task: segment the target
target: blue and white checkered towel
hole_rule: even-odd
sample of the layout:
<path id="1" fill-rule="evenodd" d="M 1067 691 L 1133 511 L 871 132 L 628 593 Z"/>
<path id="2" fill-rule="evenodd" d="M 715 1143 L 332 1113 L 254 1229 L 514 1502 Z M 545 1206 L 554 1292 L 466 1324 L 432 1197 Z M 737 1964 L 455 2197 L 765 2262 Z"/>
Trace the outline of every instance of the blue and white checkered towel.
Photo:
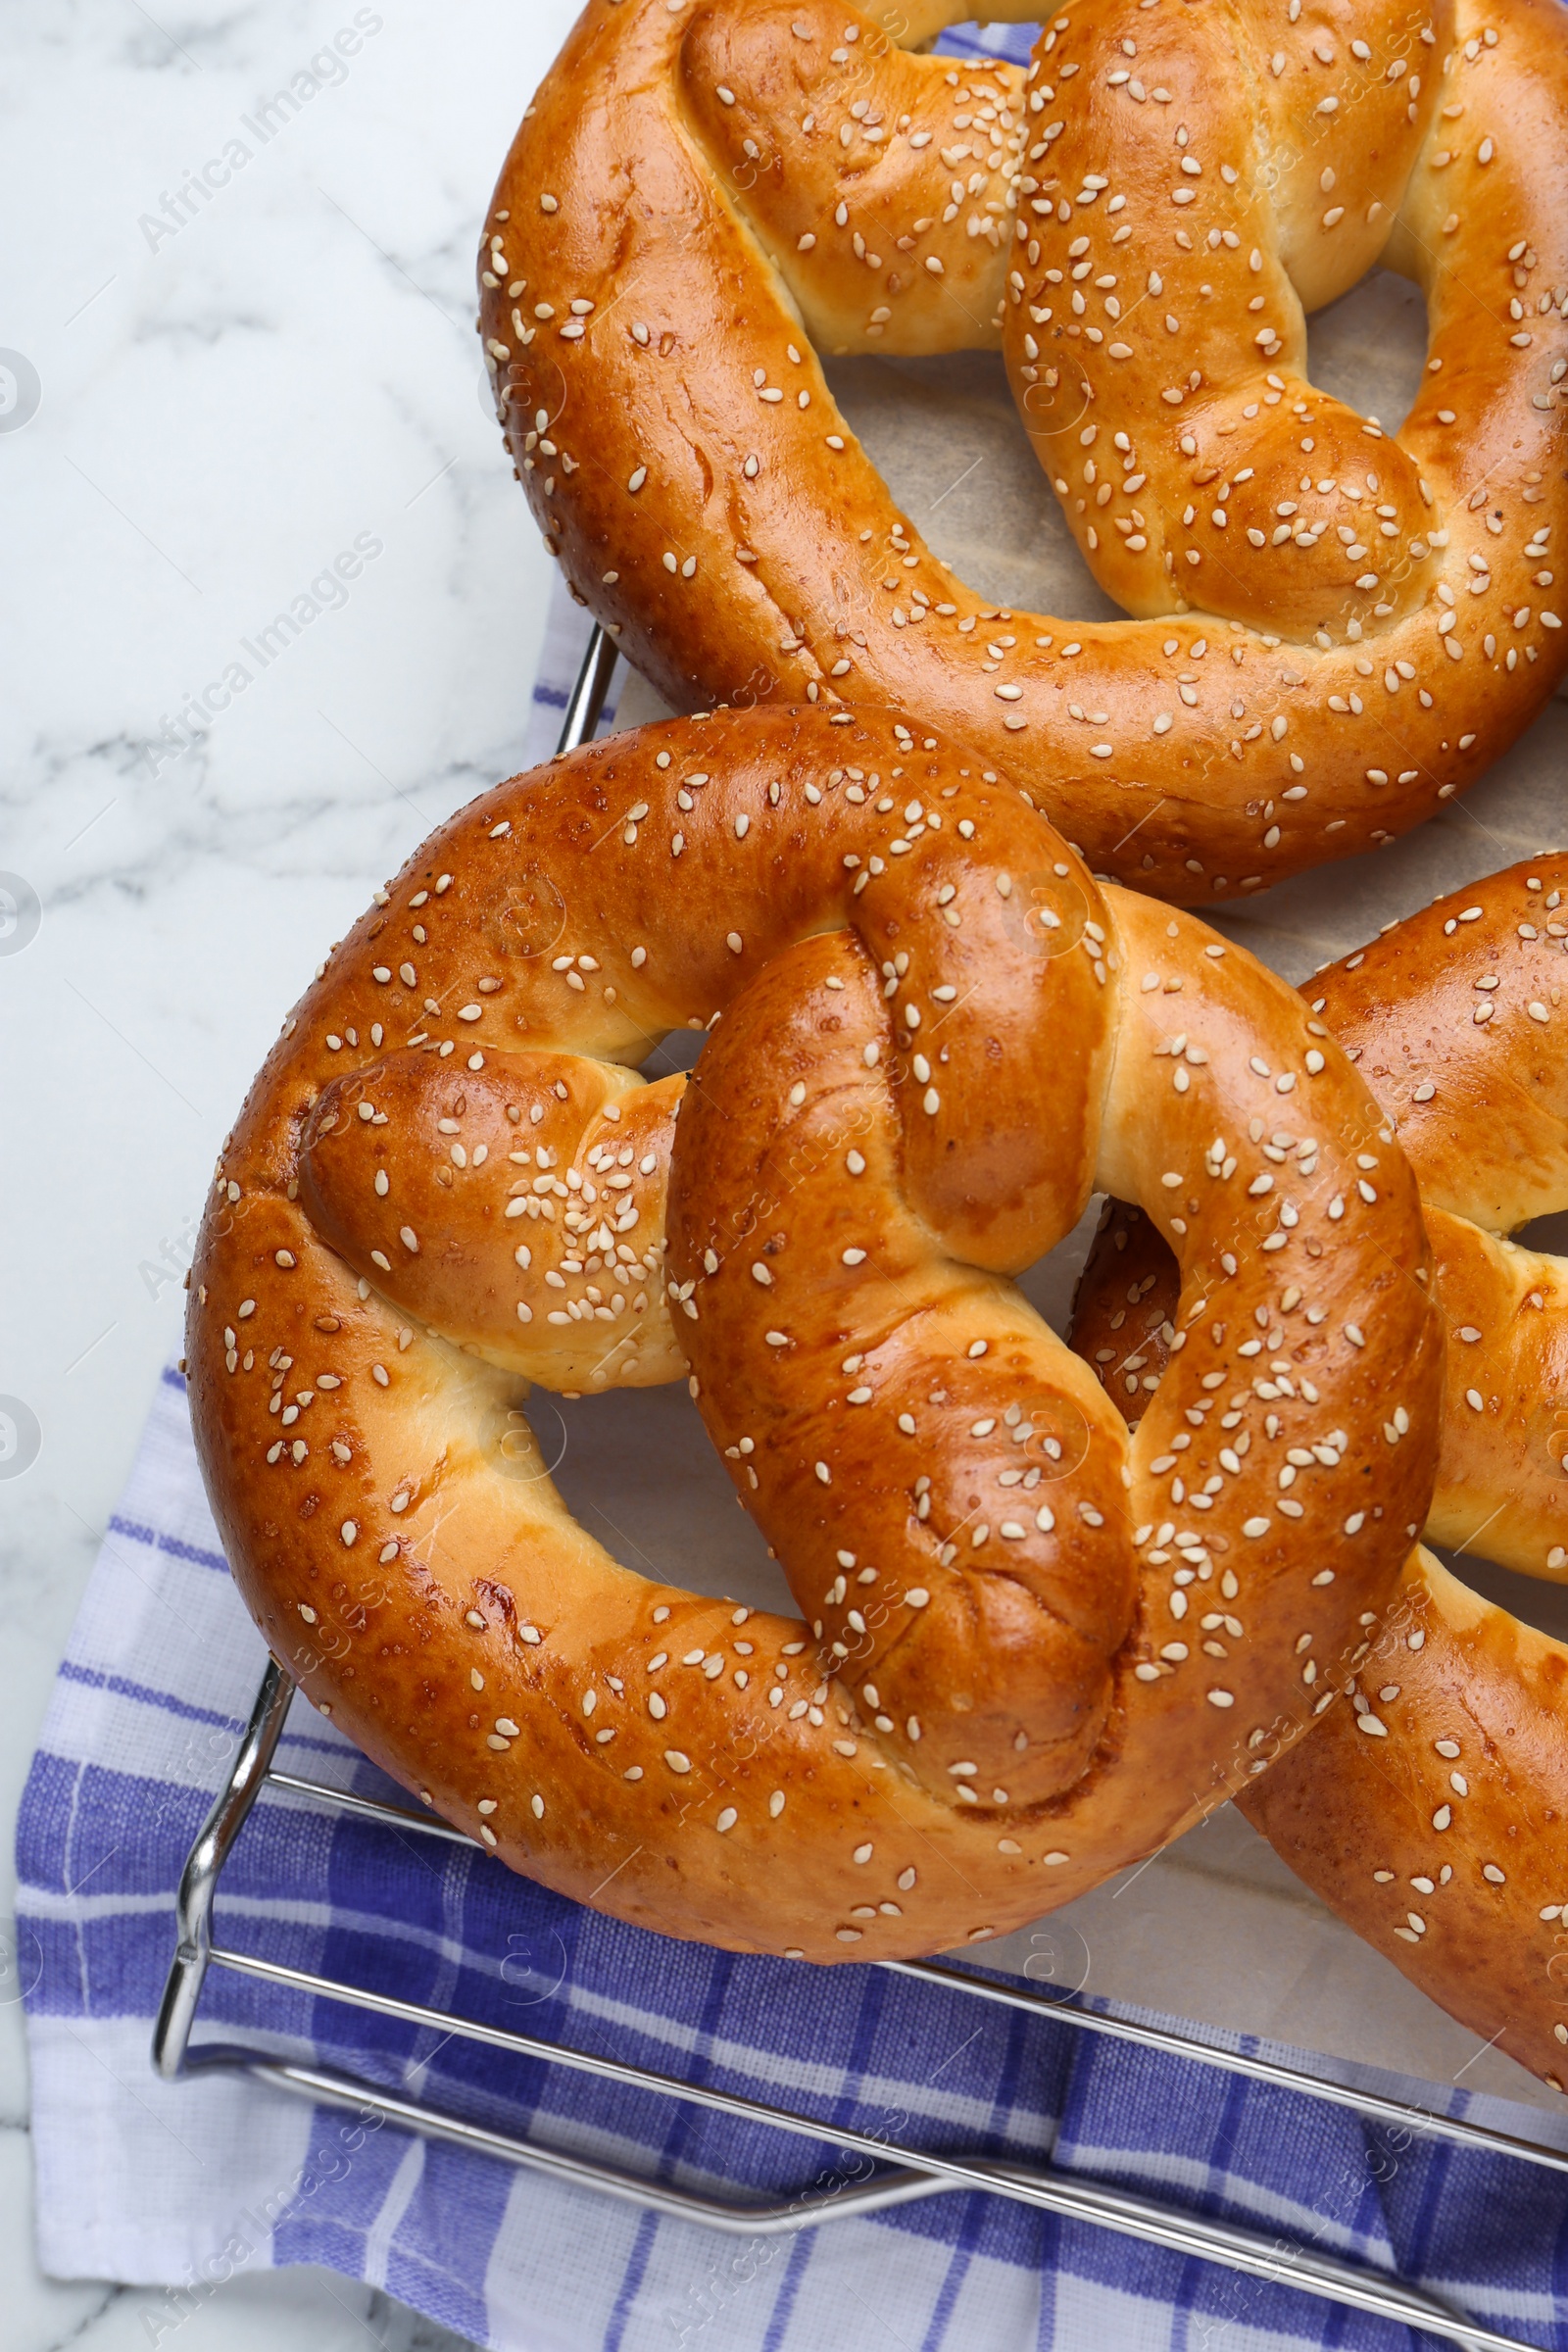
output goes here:
<path id="1" fill-rule="evenodd" d="M 244 2268 L 316 2262 L 370 2282 L 480 2341 L 514 2352 L 834 2352 L 847 2348 L 1212 2352 L 1302 2345 L 1395 2352 L 1403 2328 L 999 2198 L 958 2192 L 781 2238 L 734 2239 L 224 2076 L 166 2085 L 151 2074 L 148 2037 L 173 1946 L 173 1893 L 185 1853 L 232 1756 L 266 1655 L 230 1582 L 195 1470 L 182 1380 L 166 1373 L 128 1490 L 111 1524 L 62 1669 L 21 1812 L 19 1946 L 29 2013 L 41 2263 L 52 2274 L 167 2285 L 172 2328 L 207 2284 Z M 1365 2128 L 1353 2115 L 877 1972 L 743 1959 L 628 1929 L 513 1877 L 475 1849 L 401 1833 L 270 1790 L 241 1834 L 219 1894 L 219 1939 L 309 1971 L 939 2149 L 1054 2165 L 1404 2275 L 1506 2331 L 1568 2352 L 1568 2183 L 1541 2170 Z M 473 2120 L 708 2193 L 750 2187 L 785 2199 L 847 2168 L 829 2133 L 817 2144 L 213 1970 L 196 2034 L 318 2060 Z M 376 1793 L 387 1786 L 319 1717 L 295 1704 L 278 1768 Z"/>

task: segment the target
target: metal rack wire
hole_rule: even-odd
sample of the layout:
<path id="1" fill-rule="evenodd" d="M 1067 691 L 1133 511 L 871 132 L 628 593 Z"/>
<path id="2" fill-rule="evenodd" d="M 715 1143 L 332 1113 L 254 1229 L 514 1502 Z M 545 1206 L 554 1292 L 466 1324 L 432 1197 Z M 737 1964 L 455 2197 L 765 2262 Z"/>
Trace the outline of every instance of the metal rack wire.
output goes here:
<path id="1" fill-rule="evenodd" d="M 320 1977 L 216 1941 L 212 1915 L 223 1868 L 255 1802 L 269 1789 L 429 1838 L 469 1845 L 467 1835 L 428 1816 L 279 1770 L 273 1760 L 296 1687 L 276 1661 L 270 1660 L 233 1765 L 187 1858 L 177 1896 L 178 1940 L 152 2039 L 154 2069 L 169 2082 L 235 2071 L 316 2103 L 371 2112 L 401 2128 L 714 2230 L 749 2236 L 787 2234 L 936 2195 L 977 2190 L 1076 2219 L 1438 2335 L 1478 2352 L 1541 2352 L 1539 2348 L 1472 2322 L 1438 2298 L 1384 2273 L 1052 2168 L 932 2152 L 784 2107 Z M 212 1966 L 346 2005 L 853 2151 L 877 2167 L 866 2180 L 776 2203 L 707 2195 L 478 2125 L 350 2074 L 227 2043 L 191 2043 L 203 1986 Z M 936 1962 L 883 1962 L 888 1973 L 1284 2088 L 1387 2125 L 1568 2175 L 1568 2152 L 1317 2077 L 1260 2056 L 1219 2050 L 1194 2035 L 1110 2016 Z M 573 748 L 593 735 L 615 665 L 613 643 L 596 629 L 566 711 L 560 749 Z"/>

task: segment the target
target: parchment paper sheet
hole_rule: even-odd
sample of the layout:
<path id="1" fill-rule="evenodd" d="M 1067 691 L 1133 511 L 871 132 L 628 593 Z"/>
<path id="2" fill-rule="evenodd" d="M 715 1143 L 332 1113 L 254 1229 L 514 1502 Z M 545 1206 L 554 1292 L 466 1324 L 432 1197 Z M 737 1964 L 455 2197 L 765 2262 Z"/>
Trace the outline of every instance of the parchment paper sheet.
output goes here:
<path id="1" fill-rule="evenodd" d="M 1315 1899 L 1229 1806 L 1152 1862 L 986 1951 L 985 1961 L 1065 1987 L 1324 2053 L 1326 2073 L 1371 2083 L 1395 2075 L 1465 2089 L 1561 2114 L 1562 2103 L 1431 2004 Z M 1000 359 L 968 353 L 935 361 L 839 361 L 829 369 L 839 401 L 907 515 L 965 581 L 1000 605 L 1071 618 L 1115 617 L 1117 610 L 1093 584 L 1019 424 Z M 728 1487 L 683 1388 L 569 1401 L 533 1396 L 540 1438 L 567 1503 L 626 1564 L 745 1601 L 793 1609 L 780 1576 Z M 1207 918 L 1294 982 L 1439 894 L 1563 841 L 1568 832 L 1568 701 L 1561 694 L 1475 790 L 1388 850 L 1312 871 Z M 1311 321 L 1310 379 L 1395 430 L 1412 400 L 1425 356 L 1423 301 L 1409 283 L 1380 271 Z M 1568 1592 L 1467 1559 L 1453 1563 L 1469 1582 L 1548 1632 L 1568 1639 Z M 1060 1331 L 1099 1209 L 1098 1200 L 1079 1229 L 1024 1280 L 1031 1298 Z M 621 692 L 617 723 L 629 727 L 663 712 L 651 689 L 634 677 Z M 1567 1216 L 1533 1230 L 1544 1246 L 1568 1250 Z"/>

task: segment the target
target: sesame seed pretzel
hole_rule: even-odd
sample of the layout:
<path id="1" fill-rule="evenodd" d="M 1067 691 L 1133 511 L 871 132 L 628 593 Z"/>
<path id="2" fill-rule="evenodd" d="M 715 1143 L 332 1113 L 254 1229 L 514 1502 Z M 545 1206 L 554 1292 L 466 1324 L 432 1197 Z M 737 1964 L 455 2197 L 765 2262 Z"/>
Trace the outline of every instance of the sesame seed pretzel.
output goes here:
<path id="1" fill-rule="evenodd" d="M 1420 1182 L 1447 1348 L 1439 1479 L 1426 1534 L 1432 1541 L 1550 1582 L 1568 1579 L 1568 1262 L 1503 1238 L 1536 1217 L 1568 1208 L 1568 858 L 1554 853 L 1465 887 L 1303 984 L 1302 993 L 1357 1063 L 1392 1118 Z M 1477 1595 L 1418 1546 L 1395 1601 L 1343 1686 L 1352 1705 L 1331 1708 L 1311 1739 L 1247 1795 L 1244 1809 L 1304 1879 L 1426 1992 L 1560 2089 L 1568 2082 L 1564 1905 L 1568 1892 L 1568 1649 Z M 1131 1420 L 1160 1378 L 1176 1312 L 1177 1267 L 1148 1220 L 1112 1202 L 1079 1290 L 1072 1340 Z M 1289 1464 L 1307 1464 L 1321 1433 L 1282 1407 L 1275 1450 Z"/>
<path id="2" fill-rule="evenodd" d="M 1231 896 L 1396 837 L 1475 779 L 1543 706 L 1568 667 L 1557 569 L 1568 507 L 1562 414 L 1568 388 L 1568 20 L 1557 0 L 1375 0 L 1352 15 L 1347 0 L 1085 0 L 1045 29 L 1029 70 L 911 54 L 969 0 L 907 0 L 902 46 L 845 0 L 592 0 L 526 116 L 497 186 L 481 251 L 480 330 L 514 468 L 573 590 L 673 704 L 808 699 L 913 710 L 1020 780 L 1099 871 L 1181 904 Z M 1136 619 L 1083 623 L 997 610 L 958 581 L 899 509 L 838 411 L 821 358 L 1002 347 L 1023 421 L 1096 580 Z M 1416 279 L 1428 299 L 1429 357 L 1414 410 L 1396 437 L 1307 382 L 1305 318 L 1380 262 Z M 1028 15 L 1021 0 L 992 0 L 990 18 Z"/>
<path id="3" fill-rule="evenodd" d="M 519 1870 L 666 1934 L 823 1960 L 924 1952 L 1001 1932 L 1080 1891 L 1219 1801 L 1248 1764 L 1250 1729 L 1291 1707 L 1301 1626 L 1334 1671 L 1394 1581 L 1430 1497 L 1440 1362 L 1414 1184 L 1358 1077 L 1285 985 L 1197 922 L 1094 881 L 1014 790 L 896 718 L 719 712 L 609 741 L 485 795 L 430 840 L 334 954 L 288 1022 L 223 1152 L 195 1264 L 187 1364 L 202 1465 L 239 1588 L 289 1672 L 380 1763 Z M 670 1380 L 688 1366 L 709 1428 L 811 1620 L 808 1626 L 647 1581 L 616 1564 L 565 1512 L 521 1409 L 529 1381 L 576 1390 Z M 1145 1200 L 1210 1310 L 1137 1440 L 1006 1277 L 1070 1229 L 1096 1180 Z M 1299 1263 L 1313 1290 L 1296 1369 L 1356 1437 L 1305 1506 L 1259 1462 L 1165 1518 L 1184 1422 L 1202 1421 L 1278 1266 Z M 1149 970 L 1181 982 L 1213 1049 L 1186 1091 L 1148 1098 Z M 1248 1133 L 1287 1085 L 1311 1106 L 1317 1149 L 1287 1217 Z M 718 1023 L 693 1082 L 636 1075 L 662 1033 Z M 1173 1638 L 1209 1592 L 1226 1614 L 1223 1665 Z M 1324 1220 L 1358 1166 L 1377 1171 L 1344 1231 Z M 1410 1435 L 1387 1462 L 1375 1429 L 1393 1413 Z"/>

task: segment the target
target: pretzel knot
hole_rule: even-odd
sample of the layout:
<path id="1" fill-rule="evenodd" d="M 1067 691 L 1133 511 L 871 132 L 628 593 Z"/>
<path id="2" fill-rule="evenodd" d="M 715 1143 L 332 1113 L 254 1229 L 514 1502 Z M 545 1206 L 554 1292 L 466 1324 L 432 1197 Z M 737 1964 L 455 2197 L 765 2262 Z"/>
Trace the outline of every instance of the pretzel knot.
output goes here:
<path id="1" fill-rule="evenodd" d="M 832 1959 L 928 1951 L 1012 1928 L 1147 1852 L 1218 1800 L 1309 1719 L 1296 1657 L 1304 1638 L 1331 1673 L 1396 1574 L 1430 1502 L 1441 1364 L 1413 1183 L 1363 1085 L 1294 992 L 1195 921 L 1095 881 L 1049 825 L 969 757 L 892 718 L 722 712 L 614 740 L 497 789 L 433 837 L 343 944 L 290 1020 L 224 1152 L 196 1261 L 188 1362 L 202 1462 L 240 1588 L 289 1670 L 380 1762 L 522 1871 L 645 1925 L 732 1946 Z M 707 1424 L 809 1622 L 734 1607 L 630 1574 L 571 1520 L 543 1470 L 522 1406 L 528 1381 L 576 1391 L 667 1380 L 687 1370 Z M 1009 1279 L 1073 1228 L 1096 1182 L 1140 1201 L 1177 1251 L 1183 1288 L 1172 1364 L 1136 1437 Z M 1335 1463 L 1292 1494 L 1263 1398 L 1299 1390 L 1344 1436 Z M 714 1029 L 692 1081 L 636 1075 L 657 1038 L 676 1028 Z M 1219 1475 L 1192 1476 L 1193 1432 L 1224 1432 Z"/>
<path id="2" fill-rule="evenodd" d="M 1051 22 L 1027 70 L 912 54 L 846 0 L 590 0 L 503 168 L 481 250 L 481 329 L 514 466 L 572 587 L 674 704 L 796 700 L 917 710 L 1026 783 L 1095 868 L 1180 903 L 1234 895 L 1397 836 L 1474 779 L 1544 706 L 1568 666 L 1560 545 L 1568 514 L 1561 414 L 1568 395 L 1568 38 L 1553 0 L 1373 2 L 1351 21 L 1337 0 L 1268 10 L 1222 0 L 1089 0 Z M 899 507 L 841 416 L 822 359 L 1001 347 L 1029 437 L 1096 581 L 1136 619 L 1081 622 L 999 610 L 956 579 Z M 1305 318 L 1381 263 L 1417 280 L 1429 306 L 1428 369 L 1398 437 L 1307 380 Z M 909 0 L 902 39 L 912 46 L 962 13 L 967 0 Z M 990 17 L 1029 14 L 1022 0 L 993 0 Z"/>

